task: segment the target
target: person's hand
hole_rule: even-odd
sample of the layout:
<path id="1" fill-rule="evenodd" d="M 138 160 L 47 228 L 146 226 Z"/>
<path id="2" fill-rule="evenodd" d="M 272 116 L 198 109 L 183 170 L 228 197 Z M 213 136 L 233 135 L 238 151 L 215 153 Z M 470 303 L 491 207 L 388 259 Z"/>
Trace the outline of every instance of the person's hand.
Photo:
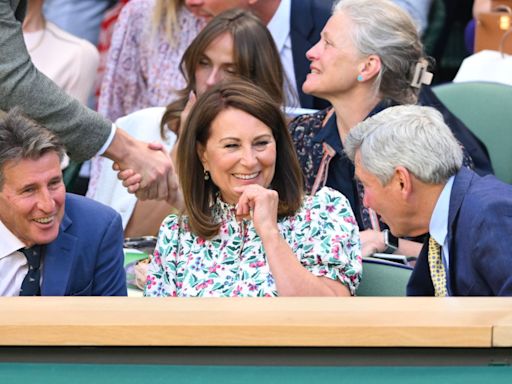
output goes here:
<path id="1" fill-rule="evenodd" d="M 383 235 L 381 231 L 371 229 L 367 229 L 360 232 L 360 236 L 362 249 L 362 256 L 365 257 L 371 256 L 373 253 L 382 252 L 386 247 L 384 243 Z"/>
<path id="2" fill-rule="evenodd" d="M 259 236 L 263 239 L 266 235 L 278 233 L 277 218 L 279 199 L 278 193 L 274 190 L 268 189 L 256 184 L 253 184 L 242 187 L 235 188 L 236 192 L 241 193 L 237 204 L 236 215 L 239 217 L 251 217 L 254 223 L 255 229 Z"/>
<path id="3" fill-rule="evenodd" d="M 171 201 L 177 197 L 173 196 L 178 190 L 178 183 L 172 162 L 161 146 L 146 143 L 135 139 L 122 130 L 118 128 L 111 144 L 107 149 L 104 155 L 114 161 L 114 169 L 120 170 L 118 177 L 123 181 L 123 185 L 128 188 L 129 192 L 135 193 L 138 198 L 142 200 L 149 199 L 154 199 Z"/>

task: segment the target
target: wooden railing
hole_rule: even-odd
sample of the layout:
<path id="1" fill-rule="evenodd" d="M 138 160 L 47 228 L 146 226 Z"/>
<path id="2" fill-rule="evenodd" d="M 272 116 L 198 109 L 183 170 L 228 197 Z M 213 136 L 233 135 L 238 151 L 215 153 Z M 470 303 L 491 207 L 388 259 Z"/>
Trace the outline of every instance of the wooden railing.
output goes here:
<path id="1" fill-rule="evenodd" d="M 51 297 L 29 298 L 0 298 L 0 345 L 7 346 L 281 346 L 350 347 L 512 347 L 512 298 L 385 298 L 381 297 L 335 298 L 187 299 L 167 298 Z"/>

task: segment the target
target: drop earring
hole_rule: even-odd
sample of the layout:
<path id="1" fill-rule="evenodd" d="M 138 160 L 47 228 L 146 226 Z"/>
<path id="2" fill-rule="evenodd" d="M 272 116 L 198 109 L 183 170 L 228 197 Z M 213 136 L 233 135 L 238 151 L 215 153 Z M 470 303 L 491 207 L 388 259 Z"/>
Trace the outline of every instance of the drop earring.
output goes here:
<path id="1" fill-rule="evenodd" d="M 363 77 L 360 73 L 357 77 L 357 81 L 360 82 L 362 82 L 363 81 Z"/>
<path id="2" fill-rule="evenodd" d="M 207 181 L 210 179 L 210 174 L 208 170 L 204 170 L 204 180 Z"/>

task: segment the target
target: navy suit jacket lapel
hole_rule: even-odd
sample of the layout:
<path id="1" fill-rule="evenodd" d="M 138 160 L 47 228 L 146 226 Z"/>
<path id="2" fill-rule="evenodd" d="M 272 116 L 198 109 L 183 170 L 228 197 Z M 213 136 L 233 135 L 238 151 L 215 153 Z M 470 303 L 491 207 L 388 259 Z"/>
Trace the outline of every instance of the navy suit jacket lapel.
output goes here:
<path id="1" fill-rule="evenodd" d="M 310 8 L 310 1 L 300 0 L 292 0 L 291 5 L 290 32 L 295 75 L 296 79 L 296 83 L 300 99 L 300 104 L 304 106 L 312 106 L 314 99 L 312 95 L 307 95 L 302 92 L 302 85 L 309 71 L 309 61 L 304 57 L 310 46 L 314 45 L 317 41 L 310 41 L 312 32 L 314 28 L 314 21 L 312 18 L 312 11 Z M 288 79 L 292 81 L 295 79 Z"/>
<path id="2" fill-rule="evenodd" d="M 67 294 L 67 289 L 72 267 L 74 263 L 74 259 L 77 254 L 76 246 L 77 238 L 66 231 L 72 223 L 71 219 L 65 214 L 61 223 L 59 235 L 55 241 L 46 246 L 44 256 L 42 294 L 44 296 L 63 296 Z"/>
<path id="3" fill-rule="evenodd" d="M 457 267 L 455 255 L 457 254 L 457 240 L 455 235 L 457 226 L 460 209 L 465 196 L 473 178 L 473 174 L 463 166 L 456 175 L 452 188 L 450 199 L 448 221 L 447 243 L 450 245 L 449 250 L 450 253 L 449 258 L 449 286 L 451 295 L 456 295 L 458 294 L 456 274 L 457 270 Z"/>
<path id="4" fill-rule="evenodd" d="M 432 282 L 430 275 L 430 271 L 428 263 L 428 241 L 430 236 L 427 235 L 424 243 L 417 260 L 416 264 L 408 282 L 407 287 L 407 296 L 434 296 L 434 290 Z"/>

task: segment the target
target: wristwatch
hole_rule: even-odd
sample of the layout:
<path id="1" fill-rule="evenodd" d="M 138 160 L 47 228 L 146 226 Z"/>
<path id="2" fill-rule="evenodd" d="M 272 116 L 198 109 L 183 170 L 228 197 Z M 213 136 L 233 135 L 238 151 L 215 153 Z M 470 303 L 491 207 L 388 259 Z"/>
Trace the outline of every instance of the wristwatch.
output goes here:
<path id="1" fill-rule="evenodd" d="M 398 238 L 392 234 L 389 230 L 390 229 L 386 229 L 382 231 L 384 239 L 384 243 L 386 247 L 383 253 L 389 254 L 393 254 L 398 248 Z"/>

